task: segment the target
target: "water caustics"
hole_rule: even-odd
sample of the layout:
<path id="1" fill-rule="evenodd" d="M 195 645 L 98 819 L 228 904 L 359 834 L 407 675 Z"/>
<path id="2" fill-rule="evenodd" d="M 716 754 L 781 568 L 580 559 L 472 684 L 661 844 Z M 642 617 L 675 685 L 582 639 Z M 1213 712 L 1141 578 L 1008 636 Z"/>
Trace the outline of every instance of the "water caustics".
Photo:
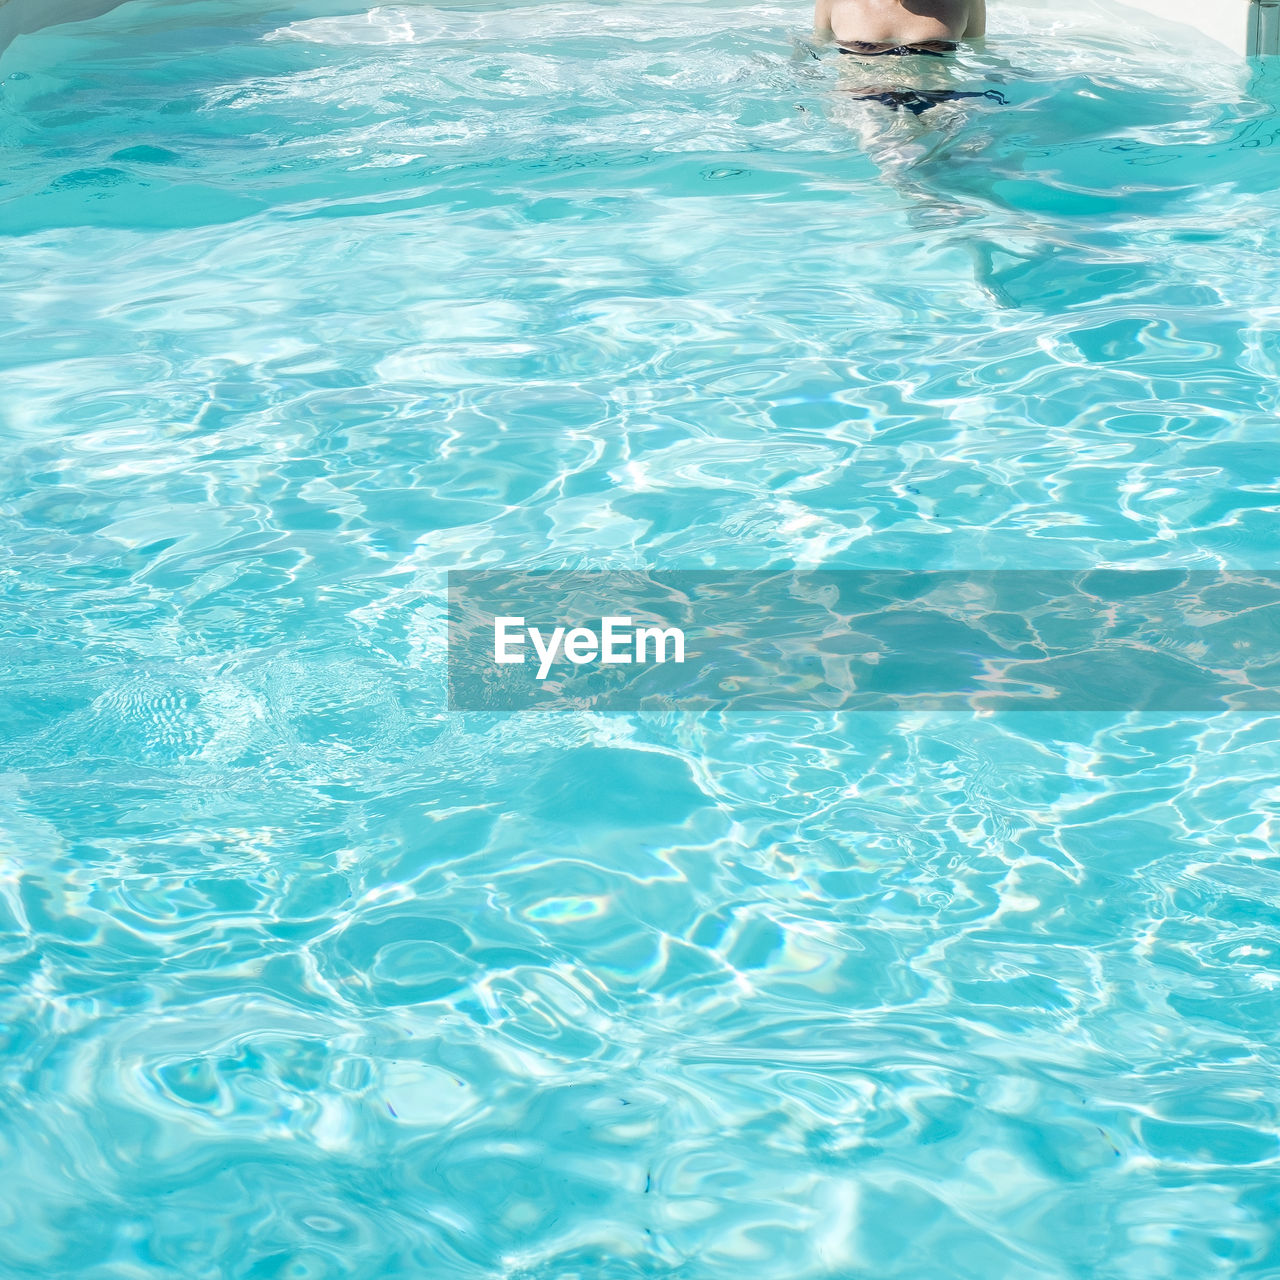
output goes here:
<path id="1" fill-rule="evenodd" d="M 1266 69 L 992 0 L 992 38 L 928 75 L 937 99 L 918 112 L 867 95 L 914 91 L 902 66 L 869 73 L 806 45 L 798 7 L 740 4 L 386 6 L 352 14 L 352 1 L 135 0 L 105 18 L 19 40 L 0 59 L 0 745 L 1 1275 L 107 1280 L 173 1277 L 815 1278 L 1181 1280 L 1276 1276 L 1280 939 L 1276 716 L 1179 712 L 859 713 L 802 705 L 763 714 L 447 713 L 444 582 L 449 569 L 1273 570 L 1277 562 L 1278 93 Z"/>

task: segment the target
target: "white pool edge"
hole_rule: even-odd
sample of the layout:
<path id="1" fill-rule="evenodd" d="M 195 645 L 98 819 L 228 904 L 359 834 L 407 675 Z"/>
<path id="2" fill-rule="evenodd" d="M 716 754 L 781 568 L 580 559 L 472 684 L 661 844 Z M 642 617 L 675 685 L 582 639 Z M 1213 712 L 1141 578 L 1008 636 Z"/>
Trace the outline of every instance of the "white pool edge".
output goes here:
<path id="1" fill-rule="evenodd" d="M 1280 54 L 1280 0 L 1200 0 L 1117 0 L 1123 7 L 1150 15 L 1165 23 L 1174 23 L 1191 28 L 1242 56 L 1266 56 Z"/>

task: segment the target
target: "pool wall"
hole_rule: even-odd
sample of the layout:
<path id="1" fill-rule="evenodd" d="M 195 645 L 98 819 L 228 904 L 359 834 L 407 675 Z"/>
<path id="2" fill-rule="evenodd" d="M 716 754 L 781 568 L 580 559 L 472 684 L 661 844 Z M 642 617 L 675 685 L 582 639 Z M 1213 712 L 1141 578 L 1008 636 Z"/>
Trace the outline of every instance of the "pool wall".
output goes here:
<path id="1" fill-rule="evenodd" d="M 96 17 L 120 5 L 124 0 L 0 0 L 0 53 L 17 36 L 59 23 L 81 21 Z"/>
<path id="2" fill-rule="evenodd" d="M 1185 24 L 1237 53 L 1251 55 L 1280 54 L 1280 0 L 1182 0 L 1120 0 L 1123 8 L 1142 11 L 1165 21 Z M 120 6 L 125 0 L 0 0 L 0 54 L 19 35 L 60 23 L 87 20 Z"/>

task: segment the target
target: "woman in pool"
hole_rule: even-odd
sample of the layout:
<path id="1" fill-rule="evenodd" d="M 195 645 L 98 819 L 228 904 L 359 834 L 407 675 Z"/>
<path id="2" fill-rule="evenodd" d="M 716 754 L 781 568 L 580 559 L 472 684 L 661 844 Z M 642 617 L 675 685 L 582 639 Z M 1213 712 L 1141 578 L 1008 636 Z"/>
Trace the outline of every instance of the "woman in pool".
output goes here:
<path id="1" fill-rule="evenodd" d="M 815 0 L 815 33 L 824 39 L 834 39 L 843 52 L 862 57 L 916 55 L 923 56 L 942 56 L 955 50 L 958 40 L 979 37 L 985 33 L 985 0 Z"/>
<path id="2" fill-rule="evenodd" d="M 902 56 L 908 61 L 897 64 L 900 72 L 885 84 L 882 77 L 869 82 L 864 74 L 844 83 L 843 90 L 853 96 L 918 116 L 942 103 L 980 97 L 1004 104 L 1005 98 L 996 90 L 975 91 L 950 87 L 948 74 L 924 74 L 931 58 L 933 66 L 941 70 L 937 61 L 958 50 L 960 38 L 977 38 L 985 34 L 985 0 L 815 0 L 815 35 L 824 40 L 834 40 L 841 54 L 850 55 L 869 69 L 886 70 L 868 60 Z"/>
<path id="3" fill-rule="evenodd" d="M 986 0 L 815 0 L 815 36 L 825 42 L 834 42 L 842 55 L 838 88 L 842 100 L 856 109 L 838 114 L 855 132 L 888 181 L 911 198 L 918 216 L 932 225 L 951 221 L 960 229 L 974 216 L 971 203 L 950 199 L 945 168 L 967 114 L 963 100 L 977 99 L 1003 105 L 1008 101 L 999 90 L 956 87 L 955 76 L 964 72 L 947 56 L 958 49 L 960 40 L 985 36 Z M 996 269 L 992 245 L 979 235 L 960 234 L 957 239 L 973 256 L 975 282 L 997 305 L 1014 307 L 1022 305 L 1006 288 L 1001 276 L 1016 277 L 1016 269 Z M 1032 260 L 1001 244 L 1002 259 L 1020 260 L 1023 268 Z M 940 166 L 941 172 L 932 173 L 930 162 Z M 891 108 L 891 114 L 873 109 L 879 106 Z"/>

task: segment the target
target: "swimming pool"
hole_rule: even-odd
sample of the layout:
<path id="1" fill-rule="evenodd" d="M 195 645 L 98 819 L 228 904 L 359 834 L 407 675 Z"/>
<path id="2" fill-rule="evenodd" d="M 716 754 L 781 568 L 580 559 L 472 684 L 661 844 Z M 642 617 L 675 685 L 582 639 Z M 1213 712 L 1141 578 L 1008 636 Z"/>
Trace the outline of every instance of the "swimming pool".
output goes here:
<path id="1" fill-rule="evenodd" d="M 1029 570 L 1277 567 L 1277 90 L 1259 69 L 994 3 L 988 48 L 963 53 L 949 83 L 1006 97 L 945 102 L 918 116 L 857 99 L 855 73 L 796 44 L 802 8 L 743 4 L 418 6 L 149 0 L 17 43 L 0 62 L 0 394 L 4 716 L 0 759 L 4 1032 L 0 1274 L 16 1277 L 840 1277 L 1275 1277 L 1277 1244 L 1277 718 L 1235 714 L 847 714 L 800 707 L 769 720 L 553 711 L 506 717 L 445 711 L 443 579 L 454 568 Z"/>

